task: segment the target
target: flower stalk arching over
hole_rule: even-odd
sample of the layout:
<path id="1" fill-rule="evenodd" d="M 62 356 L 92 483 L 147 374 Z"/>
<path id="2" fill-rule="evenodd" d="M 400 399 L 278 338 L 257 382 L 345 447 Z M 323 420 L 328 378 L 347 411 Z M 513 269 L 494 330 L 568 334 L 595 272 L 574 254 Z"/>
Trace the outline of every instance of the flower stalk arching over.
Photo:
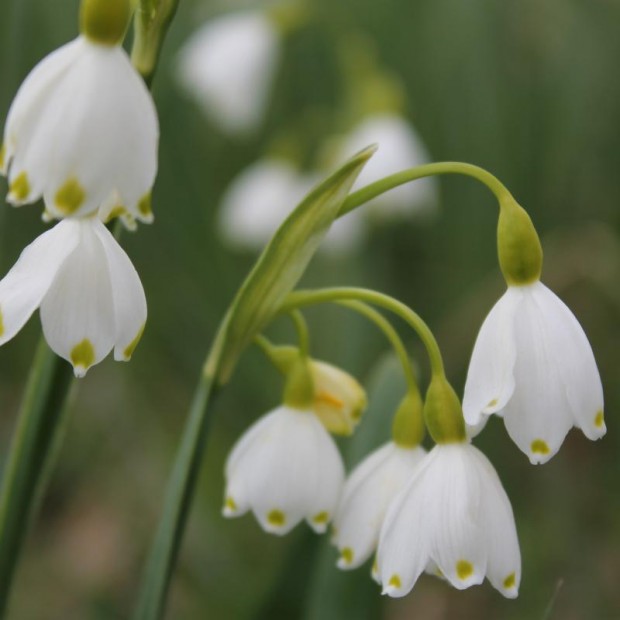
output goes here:
<path id="1" fill-rule="evenodd" d="M 108 42 L 94 38 L 87 32 L 48 55 L 30 73 L 20 88 L 10 108 L 5 127 L 0 160 L 0 171 L 8 177 L 9 186 L 8 201 L 16 206 L 34 202 L 43 196 L 47 217 L 56 218 L 83 216 L 98 212 L 103 221 L 120 215 L 129 227 L 137 220 L 147 223 L 152 222 L 150 195 L 157 171 L 157 152 L 159 133 L 157 114 L 150 94 L 118 41 Z"/>
<path id="2" fill-rule="evenodd" d="M 0 312 L 1 320 L 0 344 L 7 343 L 20 329 L 39 306 L 44 335 L 53 351 L 73 364 L 76 376 L 82 377 L 91 366 L 98 363 L 114 348 L 114 358 L 119 361 L 129 360 L 141 336 L 147 316 L 146 300 L 139 277 L 129 258 L 105 226 L 95 217 L 65 219 L 39 237 L 23 251 L 18 261 L 0 282 Z"/>

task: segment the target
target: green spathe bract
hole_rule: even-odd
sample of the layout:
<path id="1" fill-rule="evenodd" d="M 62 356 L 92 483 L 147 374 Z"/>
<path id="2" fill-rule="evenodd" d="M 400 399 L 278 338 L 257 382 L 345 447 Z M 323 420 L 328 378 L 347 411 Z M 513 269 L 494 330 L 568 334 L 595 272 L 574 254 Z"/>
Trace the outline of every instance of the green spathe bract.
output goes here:
<path id="1" fill-rule="evenodd" d="M 216 378 L 218 385 L 227 382 L 241 353 L 256 335 L 260 333 L 278 312 L 283 301 L 300 279 L 332 223 L 336 218 L 343 202 L 362 168 L 375 151 L 375 147 L 369 147 L 356 155 L 334 174 L 315 188 L 285 220 L 263 252 L 238 293 L 229 310 L 219 333 L 205 370 L 208 375 Z"/>
<path id="2" fill-rule="evenodd" d="M 538 235 L 528 214 L 510 195 L 500 199 L 500 211 L 497 232 L 498 254 L 500 266 L 507 283 L 511 285 L 523 285 L 530 284 L 540 279 L 543 257 L 542 249 Z"/>
<path id="3" fill-rule="evenodd" d="M 426 394 L 426 399 L 424 407 L 424 415 L 427 428 L 433 440 L 438 444 L 463 442 L 466 438 L 465 427 L 461 404 L 454 390 L 443 375 L 434 374 Z"/>
<path id="4" fill-rule="evenodd" d="M 109 46 L 119 45 L 124 38 L 129 22 L 131 14 L 130 0 L 82 0 L 80 11 L 80 32 L 93 42 Z"/>

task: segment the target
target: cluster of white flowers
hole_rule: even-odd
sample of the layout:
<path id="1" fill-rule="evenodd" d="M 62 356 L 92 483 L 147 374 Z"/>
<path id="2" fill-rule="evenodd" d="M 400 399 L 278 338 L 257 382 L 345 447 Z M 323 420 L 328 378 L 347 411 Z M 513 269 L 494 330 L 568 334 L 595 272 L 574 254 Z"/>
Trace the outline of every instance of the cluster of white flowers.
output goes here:
<path id="1" fill-rule="evenodd" d="M 120 43 L 127 23 L 117 24 L 117 36 L 99 32 L 83 13 L 81 35 L 44 58 L 25 79 L 10 108 L 5 126 L 0 161 L 0 170 L 9 180 L 8 202 L 16 206 L 44 199 L 44 220 L 62 220 L 25 249 L 17 262 L 0 283 L 0 344 L 10 340 L 40 305 L 44 334 L 52 350 L 73 364 L 76 376 L 81 376 L 114 348 L 115 360 L 128 360 L 140 338 L 148 315 L 142 284 L 129 258 L 103 223 L 119 216 L 128 228 L 135 228 L 136 221 L 150 223 L 152 218 L 150 195 L 157 171 L 158 119 L 151 96 Z M 129 5 L 121 21 L 129 20 Z"/>

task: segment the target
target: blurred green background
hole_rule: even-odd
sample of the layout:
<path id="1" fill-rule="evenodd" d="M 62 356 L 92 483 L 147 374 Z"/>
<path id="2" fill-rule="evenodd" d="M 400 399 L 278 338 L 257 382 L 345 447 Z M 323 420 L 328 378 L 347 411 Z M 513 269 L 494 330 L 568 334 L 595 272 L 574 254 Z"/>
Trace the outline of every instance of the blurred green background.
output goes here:
<path id="1" fill-rule="evenodd" d="M 222 313 L 251 265 L 254 256 L 228 250 L 213 225 L 220 195 L 236 173 L 262 155 L 276 134 L 290 126 L 306 127 L 308 152 L 333 131 L 342 93 L 336 54 L 339 38 L 360 32 L 374 42 L 379 61 L 403 80 L 408 113 L 435 160 L 462 160 L 481 165 L 497 175 L 529 211 L 541 235 L 545 252 L 544 281 L 568 303 L 588 333 L 605 385 L 608 435 L 597 444 L 572 431 L 559 454 L 547 465 L 534 468 L 509 440 L 500 421 L 493 419 L 476 442 L 494 463 L 513 503 L 523 554 L 523 576 L 519 599 L 507 602 L 487 584 L 461 593 L 432 577 L 423 577 L 408 598 L 386 601 L 368 575 L 369 567 L 345 574 L 337 572 L 335 550 L 301 526 L 283 540 L 265 535 L 250 516 L 229 522 L 220 516 L 224 459 L 234 441 L 254 419 L 278 403 L 281 380 L 254 349 L 247 352 L 232 383 L 219 400 L 199 488 L 171 593 L 168 619 L 251 619 L 558 618 L 567 620 L 620 618 L 620 446 L 615 423 L 620 399 L 618 351 L 620 347 L 620 82 L 618 78 L 620 3 L 612 0 L 311 0 L 322 17 L 288 37 L 266 122 L 252 139 L 235 140 L 220 132 L 179 89 L 174 78 L 176 52 L 204 18 L 232 7 L 231 3 L 181 0 L 153 87 L 161 121 L 160 171 L 154 194 L 155 224 L 124 236 L 123 243 L 140 274 L 149 300 L 149 324 L 131 365 L 105 361 L 80 382 L 64 446 L 19 569 L 10 614 L 15 619 L 126 618 L 132 607 L 143 561 L 157 521 L 163 490 L 202 360 Z M 376 288 L 403 299 L 425 317 L 438 336 L 451 381 L 461 391 L 477 328 L 504 288 L 495 256 L 496 205 L 485 188 L 466 178 L 442 179 L 442 216 L 427 224 L 382 225 L 361 250 L 338 259 L 317 256 L 305 278 L 306 285 L 352 284 Z M 391 408 L 400 396 L 397 374 L 375 329 L 340 308 L 309 311 L 315 355 L 346 367 L 369 386 L 372 403 L 358 436 L 341 444 L 350 464 L 387 436 Z M 39 58 L 76 35 L 77 0 L 0 0 L 0 118 L 4 118 L 18 85 Z M 0 449 L 5 455 L 40 327 L 36 316 L 18 337 L 0 349 Z M 24 246 L 43 230 L 39 208 L 10 209 L 0 208 L 0 268 L 5 274 Z M 402 331 L 420 363 L 425 381 L 424 355 L 410 333 Z M 277 341 L 292 337 L 285 321 L 269 331 Z"/>

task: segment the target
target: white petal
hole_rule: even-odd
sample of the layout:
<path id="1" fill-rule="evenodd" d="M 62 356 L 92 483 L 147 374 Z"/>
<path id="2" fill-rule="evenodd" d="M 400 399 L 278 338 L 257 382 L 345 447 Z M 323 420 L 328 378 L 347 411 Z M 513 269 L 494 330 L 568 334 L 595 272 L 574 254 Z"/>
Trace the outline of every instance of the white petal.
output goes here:
<path id="1" fill-rule="evenodd" d="M 24 249 L 17 262 L 0 283 L 0 344 L 7 342 L 19 331 L 38 306 L 52 284 L 57 273 L 67 258 L 74 250 L 79 240 L 79 226 L 72 222 L 61 222 L 50 230 L 44 233 Z"/>
<path id="2" fill-rule="evenodd" d="M 116 333 L 114 354 L 116 361 L 126 361 L 130 359 L 144 328 L 147 316 L 147 307 L 143 288 L 139 277 L 128 256 L 105 226 L 100 221 L 95 221 L 95 231 L 104 249 L 107 259 L 113 298 Z"/>
<path id="3" fill-rule="evenodd" d="M 280 50 L 279 36 L 267 16 L 257 11 L 244 11 L 223 16 L 209 21 L 191 38 L 182 51 L 179 61 L 179 73 L 182 84 L 202 105 L 205 112 L 216 120 L 227 131 L 234 133 L 243 133 L 254 129 L 264 116 Z"/>
<path id="4" fill-rule="evenodd" d="M 511 397 L 515 386 L 513 373 L 516 356 L 516 349 L 514 323 L 522 297 L 520 289 L 510 286 L 487 316 L 479 332 L 474 348 L 468 371 L 463 400 L 463 410 L 465 419 L 468 425 L 477 426 L 483 421 L 485 415 L 501 411 Z"/>
<path id="5" fill-rule="evenodd" d="M 515 331 L 517 346 L 517 359 L 514 370 L 515 378 L 515 390 L 504 411 L 504 418 L 506 429 L 513 440 L 530 459 L 533 464 L 543 463 L 549 460 L 559 449 L 572 424 L 571 412 L 552 341 L 549 336 L 549 325 L 539 307 L 533 292 L 536 285 L 522 287 L 524 297 L 515 318 Z"/>
<path id="6" fill-rule="evenodd" d="M 481 514 L 487 549 L 487 576 L 492 585 L 504 595 L 509 598 L 515 598 L 518 594 L 521 575 L 521 556 L 512 507 L 494 468 L 483 453 L 472 447 L 471 452 L 478 462 L 479 472 L 482 489 L 481 500 L 483 505 Z"/>
<path id="7" fill-rule="evenodd" d="M 110 351 L 114 343 L 115 329 L 113 300 L 106 254 L 100 240 L 95 233 L 94 227 L 100 223 L 96 219 L 75 221 L 80 229 L 80 242 L 71 255 L 62 265 L 41 304 L 41 319 L 45 338 L 52 349 L 59 355 L 72 363 L 77 376 L 83 376 L 89 367 L 101 361 Z"/>
<path id="8" fill-rule="evenodd" d="M 600 377 L 592 350 L 584 331 L 571 311 L 554 293 L 540 282 L 533 289 L 534 298 L 545 324 L 549 345 L 553 352 L 554 362 L 557 366 L 560 377 L 564 385 L 575 425 L 582 429 L 588 438 L 594 440 L 601 438 L 607 432 L 603 416 L 604 406 L 603 391 Z"/>
<path id="9" fill-rule="evenodd" d="M 412 449 L 400 448 L 390 441 L 373 452 L 355 468 L 346 482 L 334 524 L 335 533 L 334 542 L 342 554 L 338 564 L 339 568 L 350 569 L 360 566 L 371 556 L 377 544 L 381 527 L 388 505 L 411 478 L 413 471 L 425 455 L 425 451 L 419 447 Z"/>

